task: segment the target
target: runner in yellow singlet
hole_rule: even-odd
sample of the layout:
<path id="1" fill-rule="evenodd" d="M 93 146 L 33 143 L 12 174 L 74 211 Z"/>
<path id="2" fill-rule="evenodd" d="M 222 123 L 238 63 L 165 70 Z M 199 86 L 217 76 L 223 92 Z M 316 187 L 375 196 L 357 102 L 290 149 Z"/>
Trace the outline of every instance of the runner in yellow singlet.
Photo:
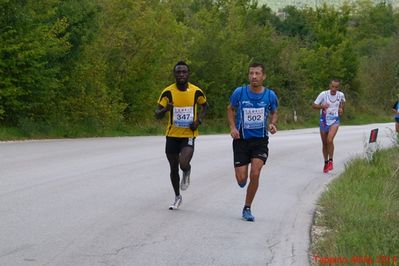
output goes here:
<path id="1" fill-rule="evenodd" d="M 169 209 L 173 210 L 178 208 L 182 202 L 182 197 L 179 190 L 186 190 L 190 183 L 190 179 L 191 167 L 190 162 L 193 156 L 195 139 L 198 135 L 198 128 L 201 124 L 206 112 L 208 106 L 206 97 L 203 91 L 198 87 L 188 82 L 190 71 L 189 67 L 184 61 L 179 61 L 175 66 L 173 71 L 176 82 L 165 88 L 160 95 L 158 102 L 158 107 L 155 113 L 155 117 L 159 119 L 163 118 L 166 113 L 168 113 L 168 124 L 166 130 L 166 142 L 165 151 L 170 167 L 170 177 L 175 195 L 175 201 L 170 205 Z M 180 184 L 179 166 L 183 173 L 181 184 Z M 201 105 L 201 112 L 197 109 Z"/>

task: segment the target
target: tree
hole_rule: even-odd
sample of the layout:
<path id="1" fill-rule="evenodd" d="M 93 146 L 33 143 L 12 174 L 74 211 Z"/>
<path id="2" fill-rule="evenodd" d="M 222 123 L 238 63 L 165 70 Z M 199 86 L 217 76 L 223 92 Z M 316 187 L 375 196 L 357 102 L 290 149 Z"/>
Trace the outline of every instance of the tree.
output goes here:
<path id="1" fill-rule="evenodd" d="M 360 69 L 357 79 L 360 84 L 360 89 L 359 106 L 363 110 L 370 113 L 386 113 L 391 107 L 389 103 L 395 99 L 395 97 L 399 92 L 399 38 L 397 35 L 392 43 L 386 47 L 380 48 L 378 52 L 368 58 L 363 58 L 361 62 Z"/>
<path id="2" fill-rule="evenodd" d="M 122 101 L 127 104 L 123 114 L 127 121 L 140 122 L 147 118 L 152 118 L 153 109 L 158 95 L 162 87 L 170 81 L 173 65 L 180 59 L 184 59 L 188 48 L 192 41 L 186 33 L 186 28 L 175 20 L 167 3 L 159 3 L 154 0 L 151 4 L 143 0 L 115 0 L 111 1 L 105 0 L 101 4 L 104 11 L 101 20 L 101 34 L 96 42 L 97 50 L 106 63 L 105 76 L 106 87 L 122 93 L 123 97 Z"/>
<path id="3" fill-rule="evenodd" d="M 284 17 L 273 25 L 276 27 L 277 31 L 284 35 L 291 37 L 296 37 L 296 36 L 305 41 L 310 37 L 310 27 L 309 22 L 306 17 L 307 10 L 299 10 L 293 6 L 287 6 L 281 11 L 284 13 Z"/>
<path id="4" fill-rule="evenodd" d="M 55 18 L 55 13 L 57 1 L 48 0 L 39 3 L 27 1 L 1 1 L 0 6 L 0 13 L 5 14 L 0 21 L 1 25 L 0 40 L 0 119 L 4 124 L 16 125 L 24 119 L 36 121 L 44 118 L 54 107 L 55 93 L 62 85 L 59 79 L 60 66 L 57 61 L 70 50 L 70 45 L 64 35 L 68 23 L 64 18 Z"/>

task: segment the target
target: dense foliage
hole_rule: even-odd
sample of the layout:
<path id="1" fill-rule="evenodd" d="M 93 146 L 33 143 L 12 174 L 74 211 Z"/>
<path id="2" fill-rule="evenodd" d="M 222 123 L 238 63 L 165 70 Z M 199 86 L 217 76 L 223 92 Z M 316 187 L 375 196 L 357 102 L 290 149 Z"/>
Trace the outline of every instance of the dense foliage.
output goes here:
<path id="1" fill-rule="evenodd" d="M 290 112 L 295 109 L 301 119 L 305 121 L 312 111 L 309 106 L 321 90 L 326 88 L 331 77 L 343 80 L 343 90 L 352 104 L 347 116 L 355 117 L 354 108 L 371 114 L 389 110 L 390 103 L 399 90 L 399 18 L 390 5 L 384 4 L 374 5 L 367 1 L 357 5 L 336 8 L 325 5 L 316 9 L 300 9 L 290 6 L 286 7 L 282 16 L 278 16 L 266 6 L 248 0 L 38 0 L 0 0 L 0 126 L 27 128 L 39 127 L 43 131 L 57 127 L 67 132 L 76 126 L 93 132 L 120 127 L 121 125 L 146 123 L 151 120 L 159 93 L 167 85 L 173 82 L 172 68 L 177 61 L 183 59 L 191 65 L 192 70 L 191 81 L 205 90 L 211 107 L 208 118 L 215 120 L 224 119 L 228 97 L 234 88 L 246 82 L 247 68 L 250 62 L 258 61 L 266 63 L 268 76 L 267 85 L 275 89 L 279 96 L 282 109 Z M 286 123 L 290 123 L 291 117 L 285 116 Z"/>

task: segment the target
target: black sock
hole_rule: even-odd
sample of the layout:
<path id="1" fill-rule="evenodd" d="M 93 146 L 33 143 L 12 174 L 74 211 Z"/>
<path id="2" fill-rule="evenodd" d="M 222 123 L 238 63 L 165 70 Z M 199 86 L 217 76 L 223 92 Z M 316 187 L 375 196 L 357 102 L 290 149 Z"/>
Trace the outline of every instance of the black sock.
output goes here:
<path id="1" fill-rule="evenodd" d="M 250 209 L 250 206 L 246 205 L 244 207 L 244 211 L 246 209 Z"/>
<path id="2" fill-rule="evenodd" d="M 328 160 L 332 162 L 334 160 L 331 158 Z"/>
<path id="3" fill-rule="evenodd" d="M 327 164 L 328 163 L 328 159 L 326 162 L 325 160 L 325 164 Z"/>

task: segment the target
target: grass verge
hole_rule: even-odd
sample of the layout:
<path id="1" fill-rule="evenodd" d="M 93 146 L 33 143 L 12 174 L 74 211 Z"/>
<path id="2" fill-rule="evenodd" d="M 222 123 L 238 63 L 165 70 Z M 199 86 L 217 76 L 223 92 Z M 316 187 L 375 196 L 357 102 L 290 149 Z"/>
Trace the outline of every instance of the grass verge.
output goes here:
<path id="1" fill-rule="evenodd" d="M 390 149 L 377 151 L 370 161 L 363 159 L 356 159 L 349 164 L 343 174 L 329 184 L 327 190 L 321 197 L 316 212 L 312 232 L 312 241 L 310 258 L 312 265 L 399 265 L 399 146 Z"/>
<path id="2" fill-rule="evenodd" d="M 0 125 L 0 141 L 14 140 L 35 139 L 64 138 L 106 137 L 127 136 L 138 136 L 161 135 L 165 134 L 166 123 L 166 119 L 161 120 L 151 119 L 143 119 L 138 122 L 125 122 L 116 124 L 105 128 L 95 123 L 69 124 L 61 123 L 38 122 L 34 123 L 29 121 L 23 121 L 16 127 L 9 127 Z M 278 130 L 296 129 L 314 127 L 318 127 L 319 116 L 317 112 L 313 112 L 308 116 L 299 115 L 295 121 L 293 112 L 282 107 L 279 114 Z M 199 127 L 200 134 L 227 134 L 230 132 L 226 118 L 204 118 L 204 124 Z M 388 117 L 366 117 L 361 120 L 364 124 L 382 122 L 389 122 Z M 360 120 L 353 119 L 344 121 L 343 125 L 352 125 L 358 123 Z"/>

